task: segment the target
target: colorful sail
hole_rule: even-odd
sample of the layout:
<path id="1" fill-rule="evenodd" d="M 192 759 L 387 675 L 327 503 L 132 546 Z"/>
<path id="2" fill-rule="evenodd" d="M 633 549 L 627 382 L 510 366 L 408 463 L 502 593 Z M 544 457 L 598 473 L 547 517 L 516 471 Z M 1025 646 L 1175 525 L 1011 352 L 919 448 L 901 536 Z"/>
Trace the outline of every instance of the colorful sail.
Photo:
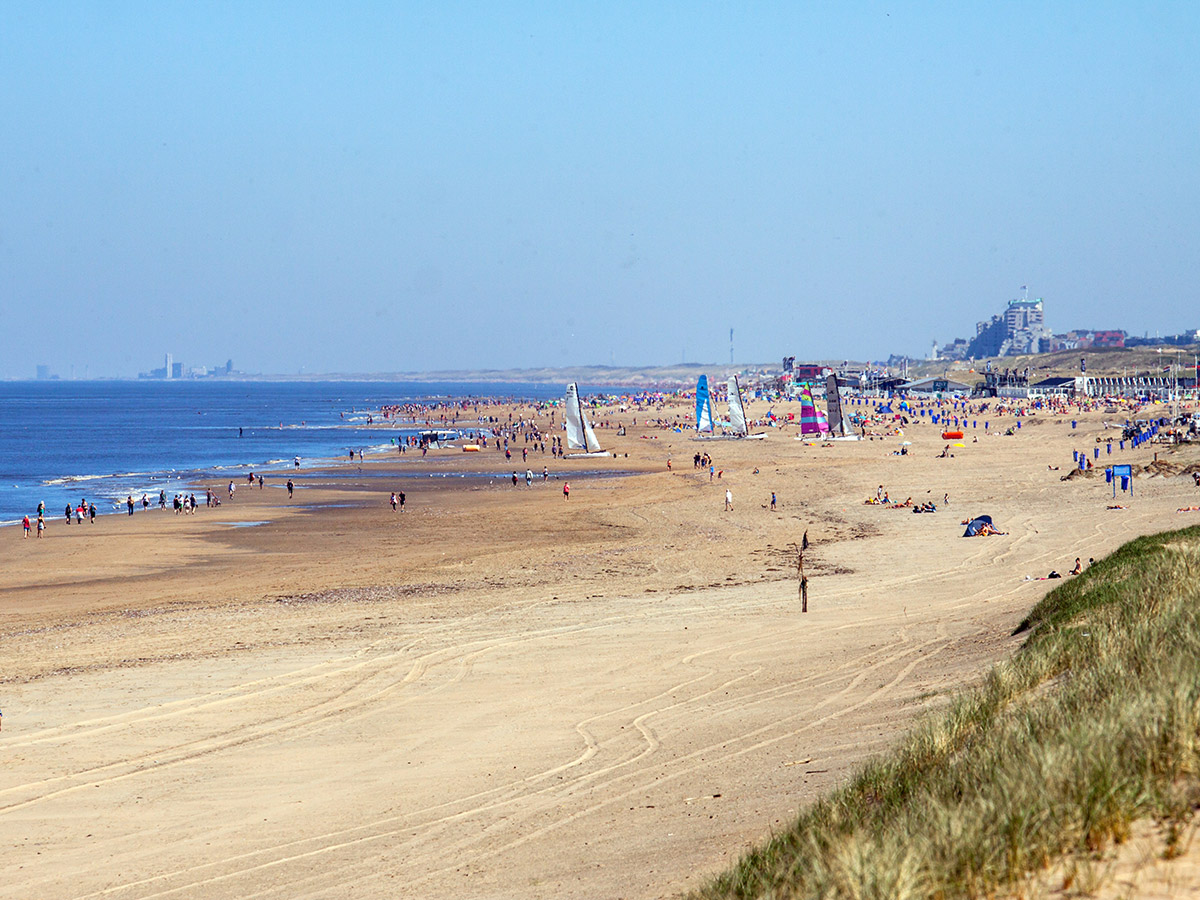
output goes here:
<path id="1" fill-rule="evenodd" d="M 828 422 L 823 413 L 817 409 L 811 393 L 808 387 L 803 387 L 800 392 L 801 404 L 801 435 L 818 435 L 827 434 L 829 430 Z"/>
<path id="2" fill-rule="evenodd" d="M 714 420 L 710 393 L 708 386 L 707 375 L 699 375 L 696 391 L 696 428 L 699 433 L 712 433 L 714 429 Z"/>

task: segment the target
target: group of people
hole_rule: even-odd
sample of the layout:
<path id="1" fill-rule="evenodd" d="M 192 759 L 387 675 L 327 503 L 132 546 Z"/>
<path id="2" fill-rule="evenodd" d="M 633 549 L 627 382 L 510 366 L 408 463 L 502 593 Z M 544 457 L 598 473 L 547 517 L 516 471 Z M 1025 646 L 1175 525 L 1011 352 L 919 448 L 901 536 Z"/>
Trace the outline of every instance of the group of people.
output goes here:
<path id="1" fill-rule="evenodd" d="M 64 510 L 65 524 L 71 525 L 73 516 L 76 524 L 82 524 L 84 518 L 88 519 L 89 523 L 94 524 L 97 513 L 97 509 L 94 503 L 89 503 L 85 498 L 81 498 L 80 502 L 73 507 L 71 503 L 66 504 Z M 36 526 L 28 514 L 23 517 L 23 537 L 28 538 L 36 527 L 37 537 L 42 537 L 46 529 L 45 517 L 46 511 L 44 500 L 38 504 L 36 515 Z"/>

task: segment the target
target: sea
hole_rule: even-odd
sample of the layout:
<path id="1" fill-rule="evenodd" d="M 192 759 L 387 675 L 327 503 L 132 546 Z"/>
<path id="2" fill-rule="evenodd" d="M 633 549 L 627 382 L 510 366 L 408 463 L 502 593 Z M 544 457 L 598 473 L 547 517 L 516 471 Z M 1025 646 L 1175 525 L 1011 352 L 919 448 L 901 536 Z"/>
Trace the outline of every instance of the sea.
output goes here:
<path id="1" fill-rule="evenodd" d="M 291 469 L 297 456 L 306 467 L 349 457 L 349 451 L 396 452 L 394 440 L 426 429 L 408 422 L 388 429 L 366 428 L 368 414 L 378 417 L 380 406 L 427 401 L 479 397 L 545 400 L 563 396 L 562 384 L 465 382 L 280 382 L 205 380 L 173 381 L 0 381 L 0 524 L 10 524 L 35 515 L 39 502 L 45 502 L 48 520 L 62 516 L 67 503 L 94 502 L 100 515 L 116 512 L 125 498 L 195 489 L 202 481 L 244 479 L 249 472 L 268 474 Z M 469 414 L 459 427 L 480 427 Z"/>

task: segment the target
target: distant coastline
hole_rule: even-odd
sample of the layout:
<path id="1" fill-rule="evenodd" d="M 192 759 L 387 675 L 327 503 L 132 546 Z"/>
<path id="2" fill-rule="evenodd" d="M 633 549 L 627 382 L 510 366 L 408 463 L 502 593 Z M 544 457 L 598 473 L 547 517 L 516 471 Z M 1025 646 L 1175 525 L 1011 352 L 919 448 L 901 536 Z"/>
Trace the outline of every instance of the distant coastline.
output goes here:
<path id="1" fill-rule="evenodd" d="M 274 373 L 215 375 L 196 378 L 106 378 L 89 380 L 152 383 L 203 383 L 268 382 L 272 383 L 321 382 L 406 383 L 485 383 L 498 385 L 561 384 L 574 380 L 582 384 L 645 389 L 674 388 L 694 385 L 699 373 L 706 373 L 713 377 L 725 377 L 735 372 L 751 371 L 773 373 L 778 371 L 778 364 L 765 363 L 722 365 L 699 363 L 687 363 L 668 366 L 618 367 L 606 366 L 554 367 L 464 370 L 445 370 L 418 372 L 354 373 L 339 372 L 290 374 Z M 35 379 L 9 379 L 13 381 L 31 381 Z M 72 379 L 51 379 L 66 382 Z"/>

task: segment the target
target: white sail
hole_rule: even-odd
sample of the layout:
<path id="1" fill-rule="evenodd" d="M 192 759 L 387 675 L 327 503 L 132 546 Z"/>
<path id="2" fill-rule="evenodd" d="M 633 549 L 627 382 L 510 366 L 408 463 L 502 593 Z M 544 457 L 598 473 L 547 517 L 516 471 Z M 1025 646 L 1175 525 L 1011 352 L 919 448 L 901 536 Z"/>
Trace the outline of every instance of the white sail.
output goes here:
<path id="1" fill-rule="evenodd" d="M 579 399 L 577 383 L 569 383 L 566 391 L 564 417 L 567 434 L 567 448 L 582 450 L 588 454 L 601 452 L 601 446 L 583 409 Z"/>
<path id="2" fill-rule="evenodd" d="M 567 446 L 572 449 L 586 449 L 586 440 L 581 419 L 581 409 L 578 398 L 577 383 L 571 383 L 567 385 L 564 407 L 564 417 L 566 428 Z"/>
<path id="3" fill-rule="evenodd" d="M 729 416 L 731 428 L 734 434 L 745 436 L 748 432 L 748 428 L 738 382 L 736 374 L 728 380 L 728 396 Z"/>
<path id="4" fill-rule="evenodd" d="M 585 452 L 592 453 L 601 451 L 601 446 L 586 415 L 586 413 L 580 406 L 580 415 L 583 426 L 585 441 Z"/>

